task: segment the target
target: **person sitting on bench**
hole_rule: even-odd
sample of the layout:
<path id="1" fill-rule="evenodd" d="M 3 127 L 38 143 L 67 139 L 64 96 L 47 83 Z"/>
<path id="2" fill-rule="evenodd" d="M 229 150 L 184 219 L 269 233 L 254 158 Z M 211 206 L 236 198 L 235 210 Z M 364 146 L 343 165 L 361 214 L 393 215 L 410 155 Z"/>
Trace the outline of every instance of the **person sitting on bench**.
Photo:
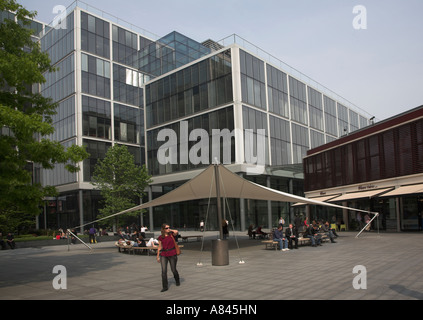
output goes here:
<path id="1" fill-rule="evenodd" d="M 259 226 L 256 231 L 255 234 L 259 236 L 261 238 L 266 238 L 266 237 L 268 234 L 263 231 L 262 232 L 262 228 L 263 227 Z"/>
<path id="2" fill-rule="evenodd" d="M 317 225 L 310 225 L 305 231 L 303 235 L 304 238 L 310 238 L 312 246 L 312 247 L 316 247 L 317 245 L 321 245 L 321 236 L 318 234 L 317 229 Z"/>
<path id="3" fill-rule="evenodd" d="M 285 229 L 285 235 L 288 240 L 289 245 L 288 248 L 293 249 L 292 242 L 295 242 L 295 249 L 298 249 L 298 240 L 299 236 L 297 227 L 293 226 L 293 224 L 291 223 L 288 228 Z"/>
<path id="4" fill-rule="evenodd" d="M 286 238 L 284 237 L 283 232 L 283 228 L 280 224 L 276 230 L 274 230 L 273 237 L 273 241 L 277 241 L 279 244 L 280 251 L 288 251 L 288 242 Z M 283 245 L 284 242 L 284 247 Z"/>

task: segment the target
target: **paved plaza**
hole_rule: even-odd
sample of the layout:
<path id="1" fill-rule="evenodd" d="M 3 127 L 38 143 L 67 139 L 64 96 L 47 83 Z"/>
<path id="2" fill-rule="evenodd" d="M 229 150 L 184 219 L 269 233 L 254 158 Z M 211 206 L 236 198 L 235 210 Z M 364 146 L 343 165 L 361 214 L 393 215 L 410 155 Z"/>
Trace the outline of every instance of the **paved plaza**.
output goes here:
<path id="1" fill-rule="evenodd" d="M 299 249 L 282 252 L 266 249 L 260 240 L 250 240 L 245 232 L 230 233 L 229 251 L 230 263 L 226 266 L 212 266 L 211 240 L 217 238 L 217 232 L 205 232 L 204 250 L 200 251 L 202 242 L 186 242 L 178 261 L 178 269 L 181 279 L 181 286 L 176 286 L 169 269 L 169 291 L 161 293 L 161 268 L 154 255 L 130 255 L 126 253 L 119 253 L 113 242 L 103 242 L 94 245 L 91 251 L 81 244 L 60 246 L 0 251 L 1 268 L 0 285 L 0 295 L 2 299 L 21 300 L 151 300 L 163 299 L 170 300 L 291 300 L 370 300 L 377 299 L 410 300 L 423 299 L 423 233 L 364 233 L 356 240 L 354 232 L 340 232 L 336 243 L 327 243 L 319 247 L 303 246 Z M 53 268 L 59 264 L 66 268 L 66 289 L 56 290 L 53 285 L 55 277 L 62 273 L 53 273 Z M 360 276 L 360 285 L 367 284 L 367 289 L 354 289 L 353 280 Z M 366 268 L 352 273 L 356 265 Z M 200 232 L 189 231 L 183 235 L 196 235 Z"/>

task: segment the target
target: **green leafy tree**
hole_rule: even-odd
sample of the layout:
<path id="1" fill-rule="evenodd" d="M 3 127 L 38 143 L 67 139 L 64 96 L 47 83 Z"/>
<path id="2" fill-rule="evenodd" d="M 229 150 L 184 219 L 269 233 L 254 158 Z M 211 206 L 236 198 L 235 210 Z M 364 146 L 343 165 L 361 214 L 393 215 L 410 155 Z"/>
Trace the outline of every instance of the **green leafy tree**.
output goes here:
<path id="1" fill-rule="evenodd" d="M 115 145 L 109 148 L 104 159 L 98 161 L 94 169 L 92 180 L 93 185 L 99 190 L 104 199 L 104 208 L 99 210 L 100 212 L 99 218 L 104 218 L 113 214 L 126 210 L 137 205 L 137 201 L 145 194 L 145 189 L 152 181 L 144 164 L 142 167 L 136 165 L 133 156 L 128 150 L 126 146 L 120 145 Z M 119 216 L 115 216 L 115 221 L 113 218 L 104 220 L 106 224 L 110 226 L 114 223 L 119 227 Z M 128 214 L 133 215 L 140 213 L 136 211 Z"/>
<path id="2" fill-rule="evenodd" d="M 54 132 L 51 116 L 56 113 L 57 104 L 53 103 L 51 98 L 43 97 L 39 92 L 33 92 L 32 88 L 45 82 L 44 73 L 56 71 L 52 66 L 48 54 L 41 51 L 40 44 L 31 38 L 33 32 L 29 27 L 30 20 L 36 16 L 36 12 L 30 12 L 14 0 L 0 0 L 0 11 L 7 12 L 13 12 L 17 18 L 18 22 L 11 19 L 0 20 L 0 191 L 0 218 L 7 221 L 10 216 L 19 213 L 39 214 L 39 209 L 45 196 L 56 195 L 56 188 L 32 182 L 32 165 L 47 169 L 53 169 L 56 164 L 62 163 L 71 173 L 79 170 L 78 163 L 89 156 L 83 147 L 75 145 L 66 149 L 58 142 L 44 138 Z"/>

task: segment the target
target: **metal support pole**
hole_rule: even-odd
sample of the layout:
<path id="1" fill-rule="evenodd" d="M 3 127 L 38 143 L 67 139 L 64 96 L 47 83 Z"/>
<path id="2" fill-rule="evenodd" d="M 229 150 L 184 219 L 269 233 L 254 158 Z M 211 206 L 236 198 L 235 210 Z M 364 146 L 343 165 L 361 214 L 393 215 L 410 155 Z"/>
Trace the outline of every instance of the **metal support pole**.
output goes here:
<path id="1" fill-rule="evenodd" d="M 218 221 L 220 234 L 220 238 L 216 240 L 212 240 L 212 265 L 219 266 L 229 265 L 229 259 L 228 240 L 223 240 L 222 212 L 221 207 L 220 186 L 219 171 L 218 162 L 216 161 L 214 168 L 216 184 L 216 195 L 217 205 Z"/>
<path id="2" fill-rule="evenodd" d="M 367 227 L 368 226 L 371 224 L 373 220 L 379 216 L 379 213 L 375 213 L 375 215 L 364 227 L 356 236 L 357 239 L 360 235 Z M 379 234 L 379 230 L 378 228 L 378 232 Z"/>
<path id="3" fill-rule="evenodd" d="M 74 234 L 68 229 L 67 228 L 67 232 L 72 235 L 77 239 L 83 244 L 91 250 L 93 249 L 89 246 L 89 245 L 84 242 L 78 237 Z M 68 252 L 69 250 L 69 239 L 68 241 Z"/>
<path id="4" fill-rule="evenodd" d="M 216 194 L 217 208 L 218 220 L 220 236 L 221 237 L 218 238 L 223 239 L 223 235 L 222 218 L 221 203 L 220 188 L 219 173 L 218 164 L 215 164 L 214 167 L 215 176 L 216 186 Z"/>

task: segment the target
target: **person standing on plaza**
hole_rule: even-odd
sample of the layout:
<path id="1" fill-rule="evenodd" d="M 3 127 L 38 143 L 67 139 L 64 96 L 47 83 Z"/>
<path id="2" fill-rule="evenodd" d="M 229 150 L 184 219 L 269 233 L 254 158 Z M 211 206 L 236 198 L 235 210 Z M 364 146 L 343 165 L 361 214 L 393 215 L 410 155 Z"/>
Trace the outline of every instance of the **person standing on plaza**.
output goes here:
<path id="1" fill-rule="evenodd" d="M 303 223 L 303 231 L 305 232 L 309 227 L 308 219 L 306 216 L 305 219 Z"/>
<path id="2" fill-rule="evenodd" d="M 163 224 L 161 228 L 161 235 L 158 237 L 159 245 L 157 252 L 157 262 L 161 263 L 162 277 L 162 288 L 161 292 L 164 292 L 168 290 L 167 267 L 168 263 L 169 263 L 176 282 L 176 286 L 179 286 L 180 284 L 179 274 L 176 268 L 178 257 L 177 259 L 177 255 L 175 246 L 176 241 L 174 237 L 178 234 L 178 230 L 171 230 L 168 224 Z"/>
<path id="3" fill-rule="evenodd" d="M 370 220 L 370 216 L 366 213 L 365 217 L 364 215 L 364 220 L 366 227 L 366 231 L 370 231 L 371 227 L 372 226 L 367 224 L 369 224 L 371 219 Z"/>
<path id="4" fill-rule="evenodd" d="M 298 231 L 299 229 L 300 231 L 302 221 L 299 215 L 297 213 L 294 220 L 294 224 Z"/>
<path id="5" fill-rule="evenodd" d="M 96 240 L 96 232 L 97 232 L 94 226 L 94 224 L 89 230 L 89 239 L 90 243 L 97 243 Z"/>
<path id="6" fill-rule="evenodd" d="M 222 223 L 223 239 L 226 240 L 229 235 L 228 226 L 228 222 L 225 218 L 224 220 L 223 218 Z"/>

